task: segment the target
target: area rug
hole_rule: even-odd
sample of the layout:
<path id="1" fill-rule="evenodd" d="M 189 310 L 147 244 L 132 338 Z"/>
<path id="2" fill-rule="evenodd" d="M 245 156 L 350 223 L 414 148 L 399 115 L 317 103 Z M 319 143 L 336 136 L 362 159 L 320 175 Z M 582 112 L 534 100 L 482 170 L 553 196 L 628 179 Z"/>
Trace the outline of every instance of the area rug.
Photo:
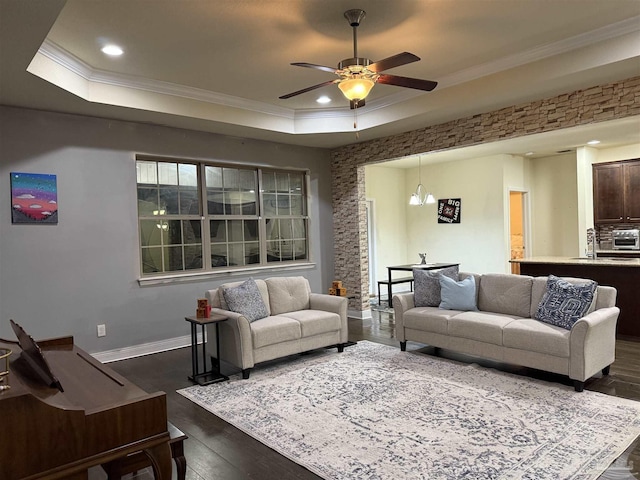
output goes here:
<path id="1" fill-rule="evenodd" d="M 589 391 L 578 393 L 571 387 L 536 380 L 414 352 L 402 352 L 397 348 L 362 341 L 340 353 L 333 351 L 294 358 L 269 367 L 255 369 L 248 381 L 233 377 L 230 382 L 182 389 L 179 393 L 270 447 L 325 479 L 550 479 L 595 479 L 640 435 L 640 403 Z"/>

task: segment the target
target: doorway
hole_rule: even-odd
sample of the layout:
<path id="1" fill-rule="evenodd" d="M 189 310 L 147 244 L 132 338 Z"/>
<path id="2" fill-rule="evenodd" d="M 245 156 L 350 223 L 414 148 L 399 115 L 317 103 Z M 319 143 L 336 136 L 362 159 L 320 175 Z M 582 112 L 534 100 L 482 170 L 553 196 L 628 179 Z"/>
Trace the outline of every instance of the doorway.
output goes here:
<path id="1" fill-rule="evenodd" d="M 525 196 L 526 192 L 510 191 L 509 227 L 510 239 L 509 243 L 510 253 L 510 260 L 521 259 L 525 257 Z M 519 274 L 520 267 L 518 263 L 511 263 L 511 273 Z"/>

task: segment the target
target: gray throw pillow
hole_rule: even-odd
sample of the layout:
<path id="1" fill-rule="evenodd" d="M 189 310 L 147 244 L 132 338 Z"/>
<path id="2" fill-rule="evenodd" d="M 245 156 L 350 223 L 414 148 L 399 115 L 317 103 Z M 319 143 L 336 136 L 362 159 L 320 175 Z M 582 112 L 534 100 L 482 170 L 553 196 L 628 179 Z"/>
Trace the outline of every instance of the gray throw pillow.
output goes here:
<path id="1" fill-rule="evenodd" d="M 538 307 L 534 318 L 540 321 L 566 329 L 570 330 L 576 322 L 586 314 L 593 302 L 598 283 L 593 281 L 580 285 L 572 284 L 565 280 L 550 274 L 547 281 L 547 288 Z"/>
<path id="2" fill-rule="evenodd" d="M 465 311 L 477 311 L 476 298 L 476 286 L 474 276 L 470 276 L 458 282 L 447 277 L 441 276 L 439 280 L 441 285 L 441 301 L 439 308 L 443 309 Z"/>
<path id="3" fill-rule="evenodd" d="M 458 280 L 458 265 L 437 270 L 433 270 L 413 269 L 414 285 L 414 305 L 417 307 L 438 307 L 441 301 L 441 289 L 439 279 L 440 276 L 444 275 L 454 280 Z"/>
<path id="4" fill-rule="evenodd" d="M 267 317 L 269 313 L 260 294 L 257 284 L 252 278 L 237 286 L 223 288 L 222 292 L 225 300 L 230 311 L 241 314 L 250 322 Z"/>

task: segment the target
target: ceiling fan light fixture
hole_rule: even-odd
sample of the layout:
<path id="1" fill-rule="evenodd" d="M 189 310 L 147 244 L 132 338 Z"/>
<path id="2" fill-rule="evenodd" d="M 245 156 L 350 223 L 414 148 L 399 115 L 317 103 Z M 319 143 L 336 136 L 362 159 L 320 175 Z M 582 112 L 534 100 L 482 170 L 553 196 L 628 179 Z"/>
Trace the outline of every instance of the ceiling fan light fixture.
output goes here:
<path id="1" fill-rule="evenodd" d="M 368 78 L 358 76 L 354 76 L 343 79 L 337 84 L 344 96 L 349 100 L 362 100 L 366 98 L 376 82 Z"/>

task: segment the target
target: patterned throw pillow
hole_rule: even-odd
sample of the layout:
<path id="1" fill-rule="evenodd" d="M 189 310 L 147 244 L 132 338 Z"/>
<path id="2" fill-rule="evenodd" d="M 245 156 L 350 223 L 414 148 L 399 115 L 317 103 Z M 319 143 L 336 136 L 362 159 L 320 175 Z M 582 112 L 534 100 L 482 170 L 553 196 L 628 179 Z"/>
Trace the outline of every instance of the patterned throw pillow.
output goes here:
<path id="1" fill-rule="evenodd" d="M 540 321 L 566 329 L 570 330 L 576 322 L 586 314 L 593 302 L 595 294 L 598 284 L 593 281 L 579 285 L 572 284 L 567 281 L 553 275 L 549 275 L 547 282 L 547 288 L 538 307 L 534 318 Z"/>
<path id="2" fill-rule="evenodd" d="M 441 309 L 465 311 L 477 311 L 476 298 L 476 290 L 475 277 L 472 275 L 458 282 L 442 275 L 439 280 L 441 287 L 441 295 L 442 299 L 439 305 Z"/>
<path id="3" fill-rule="evenodd" d="M 237 286 L 223 288 L 222 292 L 225 300 L 230 311 L 241 314 L 250 322 L 267 317 L 269 314 L 261 296 L 257 284 L 252 278 Z"/>
<path id="4" fill-rule="evenodd" d="M 437 270 L 433 270 L 413 269 L 414 285 L 414 305 L 417 307 L 438 307 L 441 301 L 441 289 L 439 279 L 443 275 L 457 281 L 458 279 L 458 265 Z"/>

